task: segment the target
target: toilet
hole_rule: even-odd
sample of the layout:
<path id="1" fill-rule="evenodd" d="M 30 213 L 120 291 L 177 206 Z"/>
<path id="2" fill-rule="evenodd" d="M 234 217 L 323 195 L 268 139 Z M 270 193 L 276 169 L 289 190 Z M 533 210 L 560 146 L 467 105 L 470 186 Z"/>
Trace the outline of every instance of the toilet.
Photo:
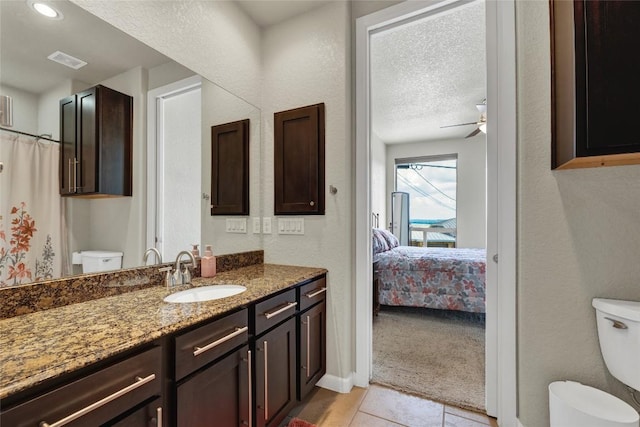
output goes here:
<path id="1" fill-rule="evenodd" d="M 557 381 L 549 384 L 550 427 L 640 427 L 640 415 L 633 407 L 617 397 L 595 388 L 572 381 Z M 640 368 L 638 364 L 640 357 L 640 302 L 595 298 L 592 304 L 596 311 L 597 329 L 602 355 L 609 372 L 619 381 L 636 390 L 640 390 Z"/>
<path id="2" fill-rule="evenodd" d="M 82 273 L 88 273 L 99 272 L 116 270 L 122 268 L 122 261 L 123 253 L 121 252 L 105 251 L 92 251 L 73 252 L 73 264 L 82 264 Z"/>

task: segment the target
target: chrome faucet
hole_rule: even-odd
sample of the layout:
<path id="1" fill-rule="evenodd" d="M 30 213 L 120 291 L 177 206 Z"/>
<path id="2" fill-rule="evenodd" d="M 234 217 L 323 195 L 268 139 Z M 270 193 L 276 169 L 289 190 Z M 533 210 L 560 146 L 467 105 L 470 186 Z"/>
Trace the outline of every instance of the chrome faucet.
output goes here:
<path id="1" fill-rule="evenodd" d="M 190 284 L 191 280 L 191 274 L 189 270 L 188 265 L 196 266 L 196 262 L 195 258 L 191 252 L 185 250 L 178 253 L 175 263 L 175 270 L 173 274 L 173 281 L 174 285 Z M 184 264 L 184 271 L 181 267 L 181 259 L 183 255 L 188 255 L 192 264 Z"/>
<path id="2" fill-rule="evenodd" d="M 157 263 L 156 261 L 157 264 L 162 264 L 162 257 L 159 251 L 154 247 L 153 247 L 146 250 L 143 256 L 143 265 L 147 265 L 147 260 L 150 254 L 154 252 Z"/>

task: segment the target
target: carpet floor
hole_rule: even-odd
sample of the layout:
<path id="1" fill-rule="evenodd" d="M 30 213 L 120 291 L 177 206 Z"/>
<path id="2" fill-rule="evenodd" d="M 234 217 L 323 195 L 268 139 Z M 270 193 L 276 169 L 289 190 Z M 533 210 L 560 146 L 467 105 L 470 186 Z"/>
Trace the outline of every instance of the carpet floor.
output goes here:
<path id="1" fill-rule="evenodd" d="M 372 382 L 435 401 L 485 413 L 485 331 L 483 315 L 435 310 L 398 307 L 383 307 L 373 322 L 373 373 Z"/>

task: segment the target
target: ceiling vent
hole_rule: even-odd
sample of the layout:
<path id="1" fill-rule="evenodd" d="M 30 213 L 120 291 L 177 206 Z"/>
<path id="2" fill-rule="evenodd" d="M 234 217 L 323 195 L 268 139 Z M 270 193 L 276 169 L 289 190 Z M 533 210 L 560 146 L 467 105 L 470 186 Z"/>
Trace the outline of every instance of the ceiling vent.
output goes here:
<path id="1" fill-rule="evenodd" d="M 88 64 L 86 62 L 81 60 L 60 51 L 57 51 L 48 56 L 48 59 L 74 69 L 76 70 Z"/>

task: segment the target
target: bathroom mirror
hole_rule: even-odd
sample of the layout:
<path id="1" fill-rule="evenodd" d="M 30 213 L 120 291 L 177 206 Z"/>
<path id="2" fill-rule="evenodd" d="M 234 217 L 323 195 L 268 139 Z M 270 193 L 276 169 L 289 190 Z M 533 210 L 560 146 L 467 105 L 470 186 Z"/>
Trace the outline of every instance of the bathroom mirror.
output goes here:
<path id="1" fill-rule="evenodd" d="M 165 262 L 174 260 L 179 250 L 190 250 L 192 244 L 198 244 L 202 253 L 205 244 L 212 244 L 215 255 L 262 249 L 262 235 L 252 233 L 251 218 L 261 216 L 260 169 L 260 109 L 166 57 L 68 1 L 52 2 L 65 16 L 60 20 L 47 20 L 30 9 L 26 1 L 0 2 L 0 94 L 13 97 L 13 130 L 59 140 L 59 99 L 100 83 L 134 97 L 133 164 L 133 196 L 99 199 L 62 198 L 64 224 L 60 231 L 60 242 L 49 252 L 67 254 L 68 261 L 62 269 L 67 275 L 82 274 L 81 265 L 71 264 L 73 252 L 89 250 L 123 252 L 122 268 L 142 266 L 145 249 L 154 246 L 162 250 Z M 238 217 L 211 216 L 211 126 L 239 120 L 249 120 L 249 215 Z M 12 208 L 21 202 L 19 197 L 9 201 L 0 200 L 1 220 L 8 248 L 11 232 Z M 57 50 L 88 63 L 77 71 L 46 59 Z M 171 93 L 170 87 L 184 81 L 194 83 L 198 90 L 189 100 L 179 99 L 180 91 Z M 163 129 L 157 124 L 148 125 L 148 114 L 158 108 L 158 98 L 162 101 Z M 187 121 L 172 116 L 171 111 L 182 111 L 187 101 L 192 111 L 200 111 Z M 27 283 L 38 278 L 34 271 L 31 276 L 5 282 L 4 286 Z M 228 233 L 228 219 L 244 220 L 244 233 L 236 227 Z M 0 176 L 1 188 L 18 189 L 3 172 Z M 37 233 L 48 235 L 48 226 L 35 217 Z M 38 187 L 20 192 L 51 191 Z M 18 136 L 1 129 L 0 136 Z M 0 144 L 0 157 L 5 153 L 3 140 Z M 160 132 L 162 141 L 152 138 Z M 33 247 L 44 254 L 46 249 Z M 152 254 L 148 264 L 155 262 Z M 159 96 L 149 98 L 151 92 Z"/>

